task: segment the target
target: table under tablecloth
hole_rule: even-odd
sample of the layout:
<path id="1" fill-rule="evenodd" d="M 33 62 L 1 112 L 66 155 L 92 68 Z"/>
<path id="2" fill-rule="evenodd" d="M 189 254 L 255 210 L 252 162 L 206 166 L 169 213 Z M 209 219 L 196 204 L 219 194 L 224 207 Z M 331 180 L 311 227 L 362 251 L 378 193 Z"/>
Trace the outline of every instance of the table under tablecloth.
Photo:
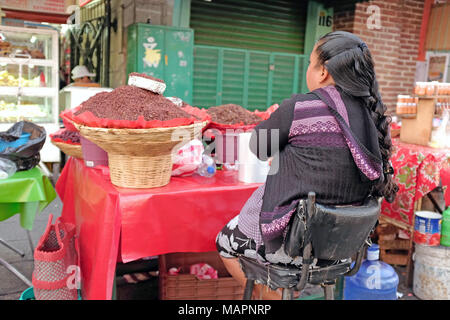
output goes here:
<path id="1" fill-rule="evenodd" d="M 394 178 L 399 187 L 399 191 L 394 202 L 390 204 L 385 201 L 382 204 L 382 214 L 390 218 L 398 221 L 406 225 L 412 226 L 414 223 L 413 219 L 414 215 L 414 206 L 415 202 L 437 187 L 442 179 L 446 205 L 450 205 L 450 149 L 439 149 L 400 142 L 399 139 L 393 139 L 394 151 L 391 160 L 395 171 Z"/>
<path id="2" fill-rule="evenodd" d="M 38 211 L 42 211 L 46 206 L 56 198 L 56 193 L 47 176 L 37 167 L 29 170 L 17 172 L 9 178 L 0 180 L 0 221 L 6 220 L 16 214 L 20 214 L 20 223 L 23 229 L 32 230 L 35 217 Z"/>
<path id="3" fill-rule="evenodd" d="M 215 237 L 224 225 L 239 212 L 247 200 L 260 184 L 239 183 L 236 171 L 218 171 L 214 177 L 208 178 L 196 175 L 188 177 L 173 177 L 167 186 L 149 189 L 129 189 L 117 187 L 111 184 L 108 167 L 87 168 L 81 160 L 70 158 L 66 164 L 56 185 L 57 191 L 63 202 L 62 220 L 76 224 L 80 247 L 80 257 L 83 299 L 111 299 L 116 264 L 118 261 L 127 262 L 146 257 L 175 252 L 205 252 L 215 250 Z"/>

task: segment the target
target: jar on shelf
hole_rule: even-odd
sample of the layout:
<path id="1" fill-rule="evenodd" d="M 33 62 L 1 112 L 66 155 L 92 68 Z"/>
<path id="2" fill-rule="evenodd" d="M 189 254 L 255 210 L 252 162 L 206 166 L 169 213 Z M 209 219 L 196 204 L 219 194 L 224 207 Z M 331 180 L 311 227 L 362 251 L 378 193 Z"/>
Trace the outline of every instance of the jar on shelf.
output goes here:
<path id="1" fill-rule="evenodd" d="M 397 100 L 397 104 L 396 111 L 399 115 L 400 114 L 408 113 L 408 100 L 409 96 L 407 95 L 398 95 Z"/>
<path id="2" fill-rule="evenodd" d="M 426 82 L 416 82 L 415 89 L 415 94 L 418 95 L 422 96 L 426 94 L 426 90 L 427 86 L 426 87 Z"/>
<path id="3" fill-rule="evenodd" d="M 447 95 L 450 93 L 450 87 L 448 83 L 439 83 L 438 86 L 437 90 L 437 94 L 442 96 Z"/>
<path id="4" fill-rule="evenodd" d="M 429 96 L 434 95 L 436 91 L 436 83 L 432 82 L 428 82 L 426 85 L 426 95 Z"/>
<path id="5" fill-rule="evenodd" d="M 412 112 L 410 113 L 416 114 L 417 112 L 418 105 L 419 103 L 419 99 L 418 97 L 414 97 L 413 99 L 412 108 Z"/>
<path id="6" fill-rule="evenodd" d="M 446 88 L 443 83 L 438 83 L 437 86 L 437 95 L 444 95 L 446 91 Z"/>
<path id="7" fill-rule="evenodd" d="M 442 95 L 450 95 L 450 83 L 443 83 L 441 84 L 442 86 Z"/>
<path id="8" fill-rule="evenodd" d="M 442 109 L 443 105 L 444 102 L 442 98 L 438 98 L 436 101 L 435 108 L 435 113 L 438 114 L 439 114 Z"/>
<path id="9" fill-rule="evenodd" d="M 396 107 L 396 113 L 398 114 L 402 114 L 403 112 L 403 103 L 399 102 L 397 102 Z"/>

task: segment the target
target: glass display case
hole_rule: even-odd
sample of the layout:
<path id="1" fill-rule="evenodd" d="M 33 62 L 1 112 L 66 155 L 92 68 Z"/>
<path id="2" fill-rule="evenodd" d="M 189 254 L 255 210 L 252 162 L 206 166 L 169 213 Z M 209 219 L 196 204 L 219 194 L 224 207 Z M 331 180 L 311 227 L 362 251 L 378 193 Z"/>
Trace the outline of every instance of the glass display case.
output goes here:
<path id="1" fill-rule="evenodd" d="M 6 131 L 15 121 L 28 120 L 43 126 L 49 134 L 59 130 L 58 114 L 59 106 L 58 102 L 59 90 L 58 31 L 45 28 L 28 28 L 4 26 L 0 25 L 0 131 Z M 48 138 L 41 152 L 41 159 L 46 162 L 58 162 L 60 155 L 59 150 L 50 143 Z"/>

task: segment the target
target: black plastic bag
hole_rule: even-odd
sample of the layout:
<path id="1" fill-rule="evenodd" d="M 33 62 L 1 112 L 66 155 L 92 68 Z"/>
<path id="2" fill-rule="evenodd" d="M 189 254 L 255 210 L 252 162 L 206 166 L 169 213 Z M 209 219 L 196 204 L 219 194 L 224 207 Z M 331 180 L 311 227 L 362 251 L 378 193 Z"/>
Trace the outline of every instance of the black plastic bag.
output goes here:
<path id="1" fill-rule="evenodd" d="M 17 140 L 25 132 L 30 133 L 30 137 L 27 143 L 15 148 L 11 147 L 8 147 L 0 153 L 0 157 L 8 159 L 12 161 L 16 164 L 18 171 L 30 170 L 38 164 L 40 160 L 40 152 L 45 142 L 46 136 L 46 132 L 44 128 L 29 121 L 20 121 L 15 124 L 5 132 L 0 132 L 0 139 L 8 142 Z"/>

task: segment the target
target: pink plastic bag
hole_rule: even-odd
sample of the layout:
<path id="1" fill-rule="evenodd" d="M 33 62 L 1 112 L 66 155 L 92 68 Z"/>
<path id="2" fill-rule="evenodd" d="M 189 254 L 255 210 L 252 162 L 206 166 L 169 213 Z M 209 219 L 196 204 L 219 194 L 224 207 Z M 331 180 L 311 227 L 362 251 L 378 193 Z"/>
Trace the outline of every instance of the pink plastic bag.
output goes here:
<path id="1" fill-rule="evenodd" d="M 194 139 L 180 148 L 173 158 L 172 176 L 187 176 L 191 175 L 195 172 L 202 162 L 202 156 L 204 149 L 202 142 L 198 139 Z"/>
<path id="2" fill-rule="evenodd" d="M 67 130 L 76 132 L 78 131 L 74 125 L 73 122 L 73 115 L 75 108 L 73 110 L 71 109 L 65 110 L 60 113 L 60 116 L 63 121 L 64 126 Z"/>
<path id="3" fill-rule="evenodd" d="M 167 273 L 169 274 L 167 275 L 176 275 L 180 274 L 181 270 L 181 267 L 175 268 L 177 267 L 173 267 L 169 269 Z"/>
<path id="4" fill-rule="evenodd" d="M 218 279 L 218 272 L 214 268 L 209 265 L 205 263 L 199 263 L 190 266 L 190 274 L 194 275 L 199 279 L 201 280 L 206 279 Z"/>

